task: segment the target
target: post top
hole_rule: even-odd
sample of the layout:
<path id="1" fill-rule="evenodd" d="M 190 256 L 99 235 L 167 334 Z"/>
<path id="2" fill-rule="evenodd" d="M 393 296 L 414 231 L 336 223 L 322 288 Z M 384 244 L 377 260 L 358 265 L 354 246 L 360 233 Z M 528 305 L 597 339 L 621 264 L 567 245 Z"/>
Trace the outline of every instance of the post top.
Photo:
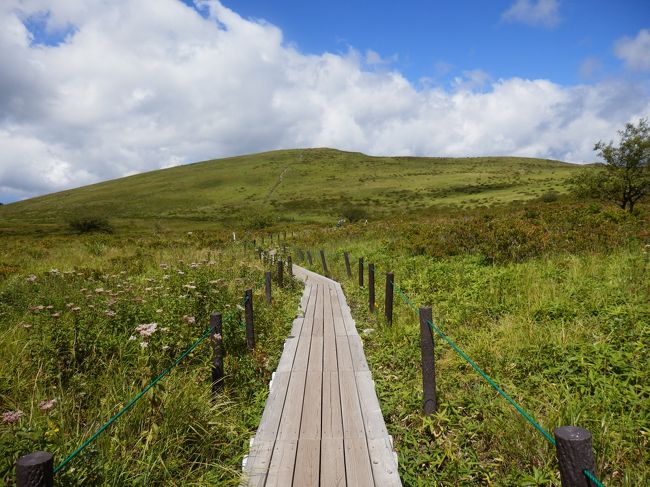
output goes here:
<path id="1" fill-rule="evenodd" d="M 556 439 L 566 441 L 582 441 L 591 440 L 592 436 L 590 432 L 583 428 L 575 426 L 563 426 L 555 429 L 554 432 Z"/>
<path id="2" fill-rule="evenodd" d="M 46 452 L 42 451 L 38 451 L 20 457 L 17 461 L 17 465 L 24 467 L 26 467 L 43 464 L 44 463 L 53 461 L 53 454 Z"/>

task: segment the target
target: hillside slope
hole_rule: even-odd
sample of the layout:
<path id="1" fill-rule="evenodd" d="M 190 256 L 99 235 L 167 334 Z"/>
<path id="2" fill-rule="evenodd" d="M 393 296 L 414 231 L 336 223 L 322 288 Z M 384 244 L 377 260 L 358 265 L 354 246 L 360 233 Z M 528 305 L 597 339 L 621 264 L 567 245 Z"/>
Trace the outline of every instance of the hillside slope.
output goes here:
<path id="1" fill-rule="evenodd" d="M 277 151 L 202 162 L 140 174 L 36 198 L 0 207 L 0 228 L 5 231 L 25 225 L 56 228 L 72 216 L 90 214 L 108 217 L 119 223 L 201 221 L 238 226 L 250 224 L 250 219 L 275 218 L 301 221 L 337 219 L 349 207 L 361 207 L 375 218 L 442 206 L 465 207 L 494 204 L 537 198 L 550 190 L 562 193 L 566 179 L 578 167 L 571 164 L 540 159 L 501 157 L 463 158 L 375 157 L 329 149 L 298 149 Z"/>

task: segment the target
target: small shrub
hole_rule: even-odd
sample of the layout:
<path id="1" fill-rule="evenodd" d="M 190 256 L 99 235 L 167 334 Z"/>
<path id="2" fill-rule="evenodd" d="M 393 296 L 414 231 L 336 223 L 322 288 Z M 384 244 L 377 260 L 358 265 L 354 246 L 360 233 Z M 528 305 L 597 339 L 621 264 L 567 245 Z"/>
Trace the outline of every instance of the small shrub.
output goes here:
<path id="1" fill-rule="evenodd" d="M 113 229 L 107 219 L 103 217 L 89 216 L 84 216 L 80 217 L 75 217 L 68 220 L 69 227 L 74 231 L 81 234 L 86 233 L 99 232 L 108 233 L 112 233 Z"/>
<path id="2" fill-rule="evenodd" d="M 369 216 L 363 208 L 355 206 L 351 206 L 346 208 L 342 212 L 342 216 L 346 219 L 351 223 L 365 219 Z"/>
<path id="3" fill-rule="evenodd" d="M 541 200 L 546 203 L 550 203 L 554 202 L 558 200 L 559 194 L 554 191 L 550 191 L 545 193 L 541 196 Z"/>

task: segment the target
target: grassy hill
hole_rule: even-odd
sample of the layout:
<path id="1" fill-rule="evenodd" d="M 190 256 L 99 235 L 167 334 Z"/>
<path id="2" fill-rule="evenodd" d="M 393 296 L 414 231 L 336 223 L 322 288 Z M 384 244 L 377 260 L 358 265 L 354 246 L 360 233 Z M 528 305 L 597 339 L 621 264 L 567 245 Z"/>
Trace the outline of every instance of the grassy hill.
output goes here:
<path id="1" fill-rule="evenodd" d="M 50 230 L 64 228 L 66 219 L 81 215 L 97 215 L 111 218 L 116 225 L 133 226 L 158 224 L 178 225 L 189 219 L 195 227 L 200 222 L 239 227 L 254 227 L 268 221 L 326 222 L 338 218 L 351 208 L 360 208 L 371 217 L 378 218 L 448 207 L 469 208 L 538 198 L 549 192 L 564 193 L 566 179 L 578 166 L 551 160 L 504 157 L 456 158 L 376 157 L 330 149 L 306 149 L 277 151 L 203 162 L 145 173 L 40 197 L 0 207 L 0 231 L 9 232 L 26 226 Z"/>

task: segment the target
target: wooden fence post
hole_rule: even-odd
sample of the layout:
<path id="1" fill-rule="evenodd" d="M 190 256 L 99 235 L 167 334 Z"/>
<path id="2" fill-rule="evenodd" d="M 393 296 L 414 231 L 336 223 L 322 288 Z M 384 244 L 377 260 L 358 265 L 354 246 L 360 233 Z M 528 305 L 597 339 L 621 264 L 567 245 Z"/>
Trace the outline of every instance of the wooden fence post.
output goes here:
<path id="1" fill-rule="evenodd" d="M 590 487 L 595 485 L 591 480 L 586 477 L 583 470 L 587 470 L 595 475 L 595 465 L 592 448 L 592 436 L 590 432 L 584 428 L 572 426 L 562 426 L 554 430 L 554 434 L 556 441 L 556 450 L 560 473 L 562 487 Z"/>
<path id="2" fill-rule="evenodd" d="M 289 277 L 293 276 L 292 267 L 292 258 L 290 254 L 288 257 L 287 255 L 287 271 Z"/>
<path id="3" fill-rule="evenodd" d="M 386 275 L 385 300 L 385 314 L 386 320 L 388 325 L 392 325 L 393 321 L 393 304 L 394 282 L 394 273 L 389 271 Z"/>
<path id="4" fill-rule="evenodd" d="M 327 266 L 324 250 L 322 249 L 320 250 L 320 254 L 323 270 L 325 276 L 329 276 L 329 272 Z"/>
<path id="5" fill-rule="evenodd" d="M 359 284 L 359 287 L 363 287 L 364 283 L 364 258 L 360 256 L 358 263 Z"/>
<path id="6" fill-rule="evenodd" d="M 282 260 L 278 260 L 277 263 L 277 275 L 278 285 L 279 287 L 283 287 L 283 272 L 284 264 Z"/>
<path id="7" fill-rule="evenodd" d="M 351 269 L 349 256 L 348 252 L 344 252 L 344 256 L 346 271 L 348 277 L 350 278 L 352 277 L 352 273 Z"/>
<path id="8" fill-rule="evenodd" d="M 210 320 L 211 333 L 210 335 L 213 351 L 212 378 L 212 389 L 213 399 L 223 389 L 224 365 L 223 334 L 222 336 L 222 313 L 216 313 L 211 315 Z"/>
<path id="9" fill-rule="evenodd" d="M 307 254 L 308 262 L 310 266 L 313 265 L 313 259 L 310 251 L 308 250 L 307 249 Z"/>
<path id="10" fill-rule="evenodd" d="M 272 272 L 269 271 L 265 272 L 265 294 L 267 303 L 271 303 L 272 300 L 271 273 Z"/>
<path id="11" fill-rule="evenodd" d="M 368 263 L 368 283 L 369 305 L 369 312 L 373 313 L 375 310 L 375 270 L 374 263 Z"/>
<path id="12" fill-rule="evenodd" d="M 436 383 L 435 370 L 435 362 L 433 333 L 430 324 L 432 317 L 432 308 L 419 308 L 420 327 L 421 349 L 423 389 L 423 409 L 425 415 L 429 415 L 437 411 Z"/>
<path id="13" fill-rule="evenodd" d="M 255 347 L 255 336 L 254 332 L 253 311 L 253 298 L 252 289 L 247 289 L 245 292 L 245 311 L 246 333 L 247 345 L 249 350 L 253 350 Z"/>
<path id="14" fill-rule="evenodd" d="M 304 262 L 305 258 L 305 257 L 304 253 L 302 249 L 298 249 L 298 259 L 300 263 Z"/>
<path id="15" fill-rule="evenodd" d="M 54 469 L 53 456 L 50 452 L 38 451 L 20 457 L 16 463 L 16 487 L 53 487 Z"/>

